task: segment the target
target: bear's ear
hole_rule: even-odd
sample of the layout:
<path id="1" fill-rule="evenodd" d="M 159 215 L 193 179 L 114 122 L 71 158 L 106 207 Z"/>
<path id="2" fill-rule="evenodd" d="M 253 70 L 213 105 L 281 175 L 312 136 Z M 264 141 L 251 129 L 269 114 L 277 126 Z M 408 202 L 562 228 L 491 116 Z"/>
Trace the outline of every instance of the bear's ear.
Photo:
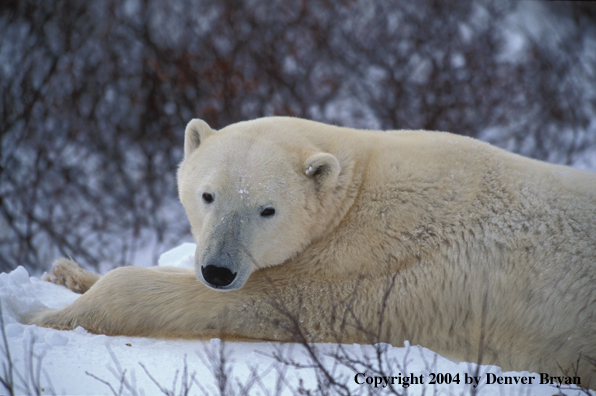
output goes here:
<path id="1" fill-rule="evenodd" d="M 304 172 L 306 176 L 314 180 L 316 184 L 316 188 L 317 192 L 324 190 L 336 184 L 340 171 L 340 164 L 336 157 L 328 153 L 319 153 L 309 156 L 304 163 Z"/>
<path id="2" fill-rule="evenodd" d="M 207 123 L 202 120 L 198 119 L 192 119 L 188 124 L 185 131 L 184 153 L 184 157 L 186 158 L 199 147 L 200 144 L 209 136 L 215 133 L 210 127 Z"/>

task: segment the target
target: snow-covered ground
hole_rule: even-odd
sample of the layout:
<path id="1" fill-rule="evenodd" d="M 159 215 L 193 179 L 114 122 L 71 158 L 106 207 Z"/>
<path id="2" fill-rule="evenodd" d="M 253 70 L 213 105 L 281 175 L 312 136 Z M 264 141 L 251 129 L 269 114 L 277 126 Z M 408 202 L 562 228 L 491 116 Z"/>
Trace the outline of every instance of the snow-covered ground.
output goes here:
<path id="1" fill-rule="evenodd" d="M 18 322 L 19 315 L 42 306 L 59 308 L 72 302 L 80 296 L 65 288 L 31 277 L 22 266 L 9 273 L 0 273 L 0 292 L 5 339 L 0 344 L 0 356 L 4 369 L 0 373 L 0 379 L 6 382 L 12 373 L 16 394 L 123 395 L 190 395 L 245 394 L 251 395 L 304 394 L 309 390 L 314 394 L 325 394 L 326 378 L 322 370 L 310 368 L 315 358 L 321 361 L 328 373 L 337 383 L 330 393 L 335 394 L 342 390 L 356 394 L 397 393 L 411 395 L 453 395 L 472 394 L 475 376 L 481 379 L 476 389 L 478 395 L 523 395 L 584 394 L 577 388 L 540 384 L 540 374 L 524 372 L 501 372 L 500 368 L 492 366 L 477 366 L 471 363 L 455 363 L 419 346 L 362 345 L 315 344 L 310 352 L 302 345 L 265 342 L 223 342 L 217 339 L 207 341 L 193 340 L 170 340 L 128 337 L 112 337 L 90 334 L 80 327 L 72 331 L 62 331 L 23 325 Z M 160 265 L 193 266 L 194 244 L 185 244 L 160 256 Z M 392 389 L 373 369 L 378 366 L 377 351 L 381 351 L 384 374 L 394 377 Z M 421 383 L 403 387 L 404 377 L 415 377 Z M 347 366 L 334 357 L 334 353 L 343 356 L 343 362 L 349 357 L 356 363 Z M 486 383 L 498 381 L 498 377 L 510 377 L 512 384 Z M 532 379 L 532 385 L 516 383 L 516 376 L 518 381 Z M 7 360 L 6 345 L 13 365 L 11 370 Z M 367 362 L 373 367 L 366 370 L 362 364 Z M 0 395 L 7 392 L 0 383 Z"/>

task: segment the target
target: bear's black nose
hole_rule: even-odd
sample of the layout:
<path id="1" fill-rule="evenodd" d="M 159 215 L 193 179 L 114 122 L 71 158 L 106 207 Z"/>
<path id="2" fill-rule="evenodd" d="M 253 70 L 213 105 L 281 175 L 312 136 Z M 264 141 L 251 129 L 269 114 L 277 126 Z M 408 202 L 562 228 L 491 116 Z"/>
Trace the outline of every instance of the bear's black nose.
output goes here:
<path id="1" fill-rule="evenodd" d="M 206 282 L 215 287 L 224 287 L 232 283 L 236 276 L 236 273 L 232 273 L 229 269 L 223 267 L 219 267 L 214 265 L 208 265 L 205 267 L 201 267 L 202 274 Z"/>

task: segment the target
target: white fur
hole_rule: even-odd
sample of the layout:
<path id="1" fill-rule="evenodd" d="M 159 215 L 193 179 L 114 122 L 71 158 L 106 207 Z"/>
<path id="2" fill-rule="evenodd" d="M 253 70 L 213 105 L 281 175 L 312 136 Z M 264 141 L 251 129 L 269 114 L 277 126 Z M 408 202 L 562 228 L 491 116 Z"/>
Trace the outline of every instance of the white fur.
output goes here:
<path id="1" fill-rule="evenodd" d="M 546 371 L 554 375 L 574 364 L 580 353 L 596 358 L 596 174 L 528 159 L 466 137 L 438 132 L 408 131 L 357 131 L 294 118 L 275 117 L 237 123 L 215 133 L 201 120 L 193 120 L 186 130 L 185 156 L 178 173 L 180 197 L 188 215 L 196 242 L 196 277 L 205 283 L 201 269 L 212 263 L 237 274 L 224 293 L 198 283 L 193 275 L 124 268 L 111 271 L 69 308 L 37 314 L 29 322 L 62 328 L 80 324 L 93 331 L 109 334 L 198 337 L 219 334 L 218 325 L 228 337 L 289 340 L 296 325 L 313 341 L 373 342 L 384 341 L 400 346 L 406 339 L 452 357 L 476 360 L 482 342 L 483 362 L 501 365 L 506 370 Z M 584 385 L 593 374 L 583 360 L 578 370 Z M 275 215 L 262 216 L 264 208 L 275 209 Z M 204 193 L 211 194 L 214 202 L 206 203 Z"/>

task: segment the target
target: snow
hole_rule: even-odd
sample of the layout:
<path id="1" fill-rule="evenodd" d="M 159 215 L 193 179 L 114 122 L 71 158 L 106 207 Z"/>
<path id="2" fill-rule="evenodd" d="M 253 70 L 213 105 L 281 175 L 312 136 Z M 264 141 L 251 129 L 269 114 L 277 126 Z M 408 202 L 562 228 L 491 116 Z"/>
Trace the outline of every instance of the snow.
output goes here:
<path id="1" fill-rule="evenodd" d="M 187 268 L 194 268 L 194 256 L 196 248 L 196 244 L 192 243 L 183 243 L 183 244 L 166 252 L 161 255 L 158 261 L 158 266 L 165 266 Z"/>
<path id="2" fill-rule="evenodd" d="M 22 266 L 11 272 L 0 274 L 0 293 L 4 331 L 13 365 L 16 394 L 36 393 L 36 388 L 42 394 L 89 395 L 117 394 L 128 395 L 183 394 L 200 395 L 223 394 L 244 394 L 255 395 L 296 394 L 300 391 L 311 390 L 315 395 L 324 378 L 311 367 L 313 360 L 306 347 L 298 344 L 283 344 L 268 342 L 223 342 L 218 339 L 206 340 L 171 340 L 134 337 L 113 337 L 91 334 L 80 327 L 72 331 L 61 331 L 22 324 L 17 321 L 21 314 L 44 307 L 59 308 L 75 301 L 79 296 L 65 288 L 30 276 Z M 455 363 L 419 346 L 410 346 L 407 341 L 403 347 L 393 347 L 387 344 L 369 345 L 352 345 L 314 344 L 312 350 L 339 384 L 344 385 L 354 394 L 387 393 L 386 382 L 361 364 L 367 362 L 378 368 L 377 351 L 381 351 L 387 375 L 395 377 L 393 390 L 399 394 L 417 395 L 424 394 L 449 395 L 470 394 L 472 386 L 463 383 L 477 375 L 481 379 L 476 395 L 506 394 L 541 395 L 558 393 L 559 389 L 552 385 L 540 384 L 540 375 L 527 373 L 502 373 L 497 366 L 480 366 L 476 375 L 477 366 L 471 363 Z M 159 264 L 180 267 L 193 267 L 195 244 L 186 243 L 160 256 Z M 534 376 L 533 385 L 506 384 L 486 384 L 487 372 L 500 376 Z M 458 376 L 461 384 L 430 384 L 430 373 L 442 374 L 441 379 Z M 421 376 L 424 383 L 403 388 L 403 377 Z M 333 353 L 349 357 L 358 362 L 349 367 L 332 357 Z M 5 343 L 1 345 L 0 359 L 7 368 Z M 564 390 L 565 394 L 577 394 L 577 390 Z M 217 381 L 226 376 L 229 381 Z M 339 393 L 335 387 L 331 394 Z"/>

